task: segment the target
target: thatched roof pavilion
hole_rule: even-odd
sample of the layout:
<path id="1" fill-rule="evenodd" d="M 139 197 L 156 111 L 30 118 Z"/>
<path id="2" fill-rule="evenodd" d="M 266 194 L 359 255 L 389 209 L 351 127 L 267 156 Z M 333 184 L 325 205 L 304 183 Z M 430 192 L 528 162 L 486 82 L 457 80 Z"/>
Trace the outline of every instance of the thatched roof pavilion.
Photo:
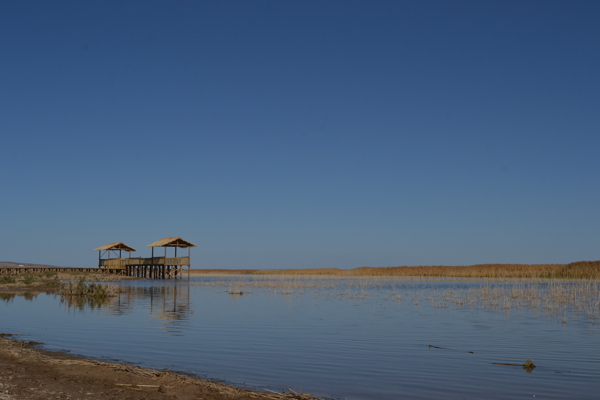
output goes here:
<path id="1" fill-rule="evenodd" d="M 131 252 L 137 250 L 130 246 L 129 246 L 122 242 L 113 242 L 115 243 L 110 243 L 104 246 L 95 249 L 93 250 L 99 251 L 99 268 L 102 264 L 102 255 L 104 254 L 107 260 L 111 258 L 111 252 L 115 252 L 115 257 L 118 250 L 118 258 L 121 258 L 122 251 L 127 251 L 129 254 L 129 258 L 131 258 Z"/>
<path id="2" fill-rule="evenodd" d="M 115 243 L 110 243 L 104 246 L 95 249 L 93 250 L 100 251 L 114 251 L 119 250 L 119 251 L 123 250 L 131 252 L 132 251 L 137 251 L 137 250 L 127 245 L 122 242 L 113 242 Z"/>
<path id="3" fill-rule="evenodd" d="M 164 247 L 165 251 L 164 252 L 164 256 L 167 257 L 167 247 L 174 247 L 174 254 L 177 258 L 177 248 L 188 248 L 188 259 L 190 256 L 190 251 L 191 247 L 198 247 L 190 242 L 189 242 L 178 237 L 167 237 L 159 240 L 147 246 L 152 248 L 152 257 L 154 257 L 154 247 Z"/>
<path id="4" fill-rule="evenodd" d="M 152 255 L 150 258 L 144 257 L 131 258 L 131 251 L 137 250 L 121 242 L 110 243 L 104 246 L 94 249 L 99 251 L 99 267 L 113 270 L 126 275 L 144 278 L 148 277 L 158 279 L 176 278 L 181 276 L 183 267 L 188 266 L 188 277 L 189 279 L 190 259 L 190 248 L 198 246 L 179 237 L 166 237 L 147 246 L 152 248 Z M 154 257 L 154 247 L 164 247 L 164 255 Z M 178 256 L 177 253 L 178 248 L 188 248 L 187 256 Z M 174 248 L 174 256 L 167 256 L 167 248 Z M 122 250 L 129 252 L 129 258 L 122 258 L 121 254 Z M 111 252 L 118 252 L 118 258 L 111 258 Z"/>
<path id="5" fill-rule="evenodd" d="M 182 248 L 197 247 L 196 245 L 184 240 L 179 237 L 167 237 L 159 240 L 147 246 L 148 247 L 177 247 Z"/>

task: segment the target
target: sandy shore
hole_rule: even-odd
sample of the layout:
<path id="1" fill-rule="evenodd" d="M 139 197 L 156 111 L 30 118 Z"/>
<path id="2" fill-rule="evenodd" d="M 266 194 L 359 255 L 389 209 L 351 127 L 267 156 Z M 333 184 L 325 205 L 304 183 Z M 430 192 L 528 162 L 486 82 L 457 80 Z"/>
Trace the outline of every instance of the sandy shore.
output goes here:
<path id="1" fill-rule="evenodd" d="M 37 349 L 35 343 L 10 339 L 10 335 L 1 335 L 0 340 L 0 400 L 90 399 L 146 399 L 150 400 L 157 399 L 181 400 L 196 399 L 218 400 L 233 399 L 314 399 L 311 396 L 291 393 L 258 392 L 235 387 L 212 381 L 200 379 L 177 373 L 143 368 L 125 364 L 110 363 L 78 357 L 59 352 L 54 352 Z"/>

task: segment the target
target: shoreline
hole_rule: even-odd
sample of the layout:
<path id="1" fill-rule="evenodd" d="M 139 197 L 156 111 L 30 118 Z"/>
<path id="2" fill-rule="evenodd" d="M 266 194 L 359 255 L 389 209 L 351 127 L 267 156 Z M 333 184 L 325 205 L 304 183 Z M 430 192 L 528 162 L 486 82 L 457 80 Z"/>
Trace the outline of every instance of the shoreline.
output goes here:
<path id="1" fill-rule="evenodd" d="M 61 272 L 48 274 L 42 273 L 26 274 L 6 275 L 0 276 L 0 293 L 38 293 L 52 293 L 59 289 L 62 282 L 69 281 L 76 281 L 77 279 L 84 278 L 89 281 L 100 282 L 104 284 L 108 284 L 125 280 L 136 280 L 144 278 L 120 276 L 122 275 L 92 274 L 86 274 L 67 272 Z M 9 276 L 14 277 L 14 282 L 2 282 L 1 278 Z M 24 282 L 27 276 L 33 277 L 32 282 Z"/>
<path id="2" fill-rule="evenodd" d="M 264 389 L 264 391 L 242 388 L 216 381 L 193 376 L 182 372 L 145 368 L 125 363 L 112 363 L 69 353 L 65 351 L 44 350 L 43 343 L 21 340 L 25 334 L 13 334 L 0 331 L 0 400 L 45 400 L 49 398 L 61 399 L 136 400 L 190 400 L 194 399 L 217 400 L 249 399 L 280 400 L 318 400 L 313 396 L 295 393 L 291 390 L 287 393 L 279 393 Z M 59 289 L 61 280 L 72 280 L 84 275 L 68 274 L 47 277 L 36 274 L 36 282 L 26 283 L 19 279 L 12 283 L 0 283 L 0 300 L 9 301 L 12 295 L 22 296 L 27 294 L 54 293 Z M 140 279 L 131 277 L 114 277 L 87 275 L 86 279 L 98 279 L 106 283 L 128 279 Z"/>
<path id="3" fill-rule="evenodd" d="M 16 339 L 14 334 L 0 333 L 0 400 L 33 400 L 53 398 L 60 399 L 96 399 L 103 400 L 114 399 L 137 400 L 147 399 L 190 400 L 194 399 L 217 400 L 247 399 L 282 400 L 317 400 L 313 395 L 294 393 L 281 393 L 246 389 L 173 371 L 146 368 L 124 363 L 112 363 L 69 354 L 69 353 L 38 348 L 42 343 L 24 341 Z"/>

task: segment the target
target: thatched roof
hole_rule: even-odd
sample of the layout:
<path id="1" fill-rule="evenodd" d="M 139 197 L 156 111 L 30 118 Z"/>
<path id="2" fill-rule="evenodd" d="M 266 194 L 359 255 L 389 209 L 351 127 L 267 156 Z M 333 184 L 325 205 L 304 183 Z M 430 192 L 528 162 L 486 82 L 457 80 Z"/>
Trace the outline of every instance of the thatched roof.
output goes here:
<path id="1" fill-rule="evenodd" d="M 115 243 L 110 243 L 104 246 L 95 249 L 93 249 L 97 251 L 110 250 L 120 250 L 131 251 L 135 251 L 137 250 L 121 242 L 113 242 Z"/>
<path id="2" fill-rule="evenodd" d="M 179 237 L 166 237 L 146 246 L 149 247 L 178 247 L 182 248 L 193 247 L 198 247 L 190 242 L 184 240 Z"/>

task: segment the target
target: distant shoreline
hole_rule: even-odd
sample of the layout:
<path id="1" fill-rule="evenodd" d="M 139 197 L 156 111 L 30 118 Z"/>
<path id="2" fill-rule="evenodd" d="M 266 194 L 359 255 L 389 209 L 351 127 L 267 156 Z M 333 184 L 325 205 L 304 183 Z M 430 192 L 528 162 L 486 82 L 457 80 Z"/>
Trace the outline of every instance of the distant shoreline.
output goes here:
<path id="1" fill-rule="evenodd" d="M 0 261 L 0 268 L 15 268 L 19 267 L 38 268 L 69 268 L 67 267 L 62 267 L 53 265 L 41 264 L 22 263 L 5 261 Z"/>
<path id="2" fill-rule="evenodd" d="M 212 274 L 263 275 L 279 275 L 302 276 L 312 275 L 321 276 L 350 276 L 431 277 L 478 278 L 516 278 L 557 279 L 600 279 L 600 261 L 580 261 L 567 264 L 480 264 L 468 266 L 410 266 L 388 267 L 363 267 L 346 270 L 335 268 L 295 269 L 264 270 L 254 269 L 190 269 L 190 276 L 200 276 Z"/>

